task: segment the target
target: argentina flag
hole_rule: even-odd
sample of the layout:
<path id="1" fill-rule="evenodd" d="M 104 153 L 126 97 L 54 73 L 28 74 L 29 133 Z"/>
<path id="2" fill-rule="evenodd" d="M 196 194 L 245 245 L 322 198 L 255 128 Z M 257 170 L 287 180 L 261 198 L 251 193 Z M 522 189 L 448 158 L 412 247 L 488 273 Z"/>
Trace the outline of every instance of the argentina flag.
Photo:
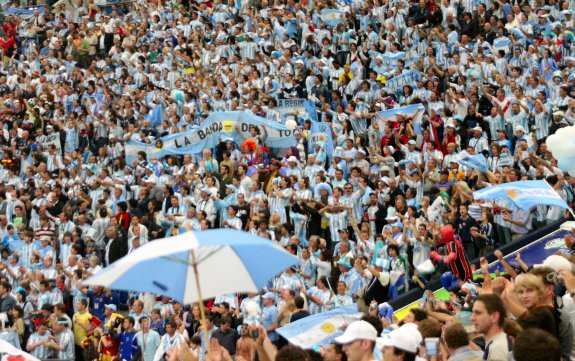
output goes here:
<path id="1" fill-rule="evenodd" d="M 555 206 L 566 209 L 569 208 L 567 204 L 553 188 L 545 180 L 529 180 L 525 181 L 521 181 L 506 183 L 482 189 L 474 193 L 473 196 L 476 199 L 491 200 L 502 199 L 510 201 L 522 210 L 528 210 L 536 206 L 541 205 Z"/>
<path id="2" fill-rule="evenodd" d="M 499 51 L 497 50 L 502 50 L 506 53 L 509 53 L 512 45 L 512 41 L 507 37 L 500 37 L 493 40 L 493 46 L 494 50 Z"/>
<path id="3" fill-rule="evenodd" d="M 484 173 L 488 171 L 488 167 L 486 158 L 482 154 L 479 154 L 475 155 L 469 155 L 462 157 L 459 161 L 459 162 L 462 166 L 467 167 L 474 170 L 478 170 Z"/>
<path id="4" fill-rule="evenodd" d="M 321 12 L 321 20 L 326 23 L 329 27 L 336 27 L 338 24 L 343 23 L 342 14 L 341 10 L 335 9 L 323 9 Z"/>
<path id="5" fill-rule="evenodd" d="M 294 345 L 305 349 L 309 349 L 315 346 L 325 346 L 329 344 L 337 337 L 344 333 L 342 327 L 345 324 L 349 324 L 360 319 L 363 314 L 358 311 L 356 303 L 348 306 L 337 308 L 333 310 L 308 316 L 304 318 L 277 329 L 276 331 L 290 343 Z"/>
<path id="6" fill-rule="evenodd" d="M 310 154 L 313 153 L 315 146 L 319 141 L 323 141 L 326 146 L 326 153 L 329 158 L 333 157 L 332 156 L 333 148 L 333 142 L 331 130 L 328 123 L 312 121 L 312 124 L 309 132 L 308 141 L 308 151 Z"/>

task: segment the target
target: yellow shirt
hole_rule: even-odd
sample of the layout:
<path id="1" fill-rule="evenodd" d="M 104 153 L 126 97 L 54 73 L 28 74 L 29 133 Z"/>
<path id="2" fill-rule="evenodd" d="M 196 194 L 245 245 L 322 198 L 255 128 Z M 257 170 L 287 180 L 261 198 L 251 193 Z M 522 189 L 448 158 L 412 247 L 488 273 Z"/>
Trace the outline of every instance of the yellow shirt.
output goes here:
<path id="1" fill-rule="evenodd" d="M 124 315 L 123 317 L 122 315 L 117 313 L 113 313 L 110 317 L 108 321 L 109 322 L 106 322 L 105 326 L 107 330 L 110 330 L 117 318 L 124 319 Z"/>
<path id="2" fill-rule="evenodd" d="M 85 311 L 87 312 L 82 313 L 76 312 L 73 316 L 73 329 L 75 344 L 81 346 L 88 333 L 85 328 L 79 325 L 77 321 L 84 325 L 88 325 L 92 316 L 89 312 Z"/>
<path id="3" fill-rule="evenodd" d="M 353 78 L 353 76 L 351 72 L 345 73 L 346 72 L 342 73 L 339 77 L 339 80 L 338 78 L 339 83 L 341 83 L 343 82 L 343 78 L 346 77 L 351 81 Z"/>

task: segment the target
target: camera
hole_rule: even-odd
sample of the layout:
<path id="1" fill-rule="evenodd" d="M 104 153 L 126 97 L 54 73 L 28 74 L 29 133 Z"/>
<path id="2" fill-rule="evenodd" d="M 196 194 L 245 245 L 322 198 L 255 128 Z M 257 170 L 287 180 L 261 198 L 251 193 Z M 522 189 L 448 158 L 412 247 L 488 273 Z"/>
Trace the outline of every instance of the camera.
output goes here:
<path id="1" fill-rule="evenodd" d="M 439 345 L 439 338 L 433 337 L 435 338 L 429 337 L 425 339 L 425 343 L 426 353 L 427 357 L 433 356 L 437 356 L 438 355 Z"/>
<path id="2" fill-rule="evenodd" d="M 257 339 L 259 336 L 259 332 L 257 328 L 250 331 L 250 337 L 254 339 Z"/>
<path id="3" fill-rule="evenodd" d="M 119 328 L 122 324 L 124 319 L 119 317 L 117 317 L 114 321 L 112 325 L 112 328 L 115 329 Z"/>

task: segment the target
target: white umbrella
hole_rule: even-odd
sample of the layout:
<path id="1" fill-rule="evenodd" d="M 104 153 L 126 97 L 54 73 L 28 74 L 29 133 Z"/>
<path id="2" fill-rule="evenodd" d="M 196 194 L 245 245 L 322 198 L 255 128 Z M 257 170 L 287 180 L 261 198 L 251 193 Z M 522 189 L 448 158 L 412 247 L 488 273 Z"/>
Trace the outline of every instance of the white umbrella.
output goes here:
<path id="1" fill-rule="evenodd" d="M 28 353 L 18 349 L 10 343 L 4 340 L 0 339 L 0 361 L 10 361 L 11 358 L 17 358 L 18 361 L 23 359 L 29 361 L 40 361 L 39 359 L 33 356 Z"/>
<path id="2" fill-rule="evenodd" d="M 200 301 L 200 310 L 205 325 L 205 312 L 202 300 L 230 293 L 240 293 L 257 292 L 265 286 L 270 279 L 287 268 L 300 262 L 298 258 L 292 255 L 275 242 L 255 236 L 246 232 L 225 229 L 184 233 L 176 236 L 148 243 L 87 279 L 83 284 L 90 285 L 100 285 L 112 289 L 147 292 L 168 296 L 185 304 L 189 304 Z M 204 328 L 208 345 L 207 328 Z"/>

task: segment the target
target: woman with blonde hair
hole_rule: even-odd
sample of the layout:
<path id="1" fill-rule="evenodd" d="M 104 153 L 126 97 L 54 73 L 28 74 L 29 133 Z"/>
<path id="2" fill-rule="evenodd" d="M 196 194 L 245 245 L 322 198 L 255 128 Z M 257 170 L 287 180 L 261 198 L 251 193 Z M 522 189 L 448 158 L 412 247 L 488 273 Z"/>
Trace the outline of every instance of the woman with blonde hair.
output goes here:
<path id="1" fill-rule="evenodd" d="M 557 335 L 557 327 L 553 308 L 543 303 L 545 290 L 543 282 L 540 277 L 532 274 L 522 274 L 517 276 L 514 283 L 508 283 L 502 294 L 502 298 L 510 312 L 515 316 L 518 323 L 523 329 L 532 328 L 538 328 L 548 332 L 556 337 Z"/>

